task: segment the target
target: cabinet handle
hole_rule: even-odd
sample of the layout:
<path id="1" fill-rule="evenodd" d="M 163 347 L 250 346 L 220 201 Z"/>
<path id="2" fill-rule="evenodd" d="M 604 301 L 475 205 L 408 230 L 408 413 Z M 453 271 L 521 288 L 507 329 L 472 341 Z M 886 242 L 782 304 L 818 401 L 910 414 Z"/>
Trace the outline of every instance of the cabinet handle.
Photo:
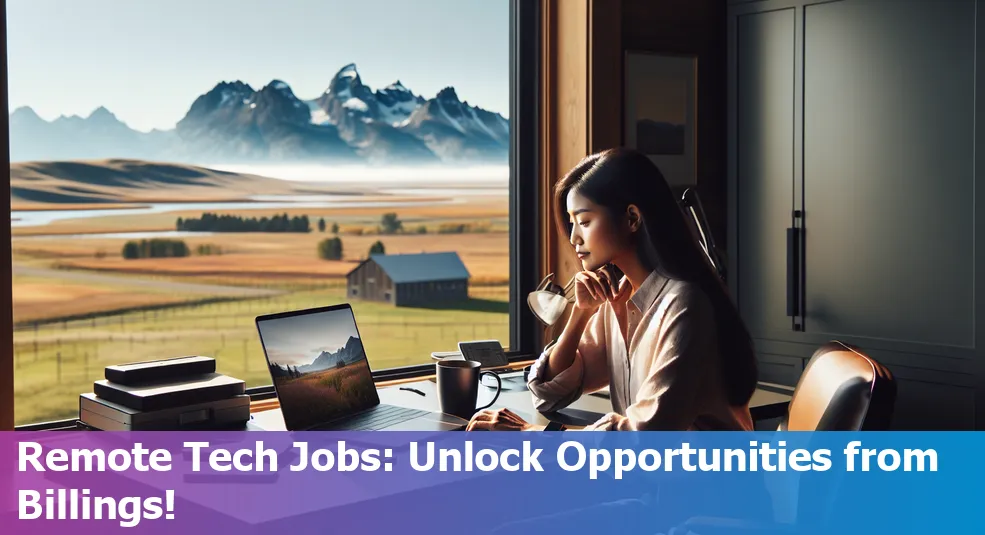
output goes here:
<path id="1" fill-rule="evenodd" d="M 799 248 L 800 229 L 796 228 L 787 228 L 787 297 L 786 302 L 787 316 L 796 317 L 800 315 L 799 299 L 800 289 Z"/>

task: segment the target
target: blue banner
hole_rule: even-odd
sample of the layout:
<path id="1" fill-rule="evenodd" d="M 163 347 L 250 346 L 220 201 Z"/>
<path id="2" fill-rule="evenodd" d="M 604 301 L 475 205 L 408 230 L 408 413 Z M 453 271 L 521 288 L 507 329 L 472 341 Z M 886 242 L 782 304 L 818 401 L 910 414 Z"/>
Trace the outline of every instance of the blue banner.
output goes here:
<path id="1" fill-rule="evenodd" d="M 9 432 L 0 434 L 0 509 L 7 533 L 182 533 L 328 533 L 726 533 L 820 533 L 971 532 L 982 529 L 979 511 L 985 500 L 985 434 L 966 432 L 926 433 L 745 433 L 567 432 L 481 433 L 335 432 Z"/>

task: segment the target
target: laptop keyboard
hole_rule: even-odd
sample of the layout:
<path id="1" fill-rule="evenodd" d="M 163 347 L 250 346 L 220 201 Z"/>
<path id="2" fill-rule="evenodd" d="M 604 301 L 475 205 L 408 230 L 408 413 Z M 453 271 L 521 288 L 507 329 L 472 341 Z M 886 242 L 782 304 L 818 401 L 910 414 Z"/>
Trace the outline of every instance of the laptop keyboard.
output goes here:
<path id="1" fill-rule="evenodd" d="M 358 415 L 342 423 L 337 427 L 347 430 L 357 431 L 376 430 L 382 429 L 401 422 L 424 415 L 430 414 L 429 411 L 422 410 L 389 405 L 380 405 L 375 409 L 366 413 Z"/>

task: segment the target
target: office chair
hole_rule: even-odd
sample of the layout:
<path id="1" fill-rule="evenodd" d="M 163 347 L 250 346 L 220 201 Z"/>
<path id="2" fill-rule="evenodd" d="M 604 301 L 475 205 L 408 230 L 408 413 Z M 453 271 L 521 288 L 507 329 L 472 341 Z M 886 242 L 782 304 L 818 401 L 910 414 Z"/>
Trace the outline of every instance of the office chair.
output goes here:
<path id="1" fill-rule="evenodd" d="M 785 416 L 778 426 L 778 431 L 877 431 L 890 429 L 897 393 L 897 382 L 889 370 L 854 346 L 835 340 L 823 345 L 814 352 L 797 383 Z M 779 473 L 768 487 L 773 498 L 775 512 L 774 518 L 781 517 L 776 524 L 764 525 L 736 519 L 703 517 L 692 518 L 671 530 L 670 534 L 688 533 L 696 535 L 710 535 L 748 533 L 788 533 L 793 531 L 793 524 L 816 526 L 823 523 L 834 508 L 837 487 L 819 488 L 807 485 L 795 473 L 789 473 L 785 481 Z M 785 511 L 777 511 L 777 504 L 790 499 Z"/>
<path id="2" fill-rule="evenodd" d="M 690 218 L 689 223 L 691 224 L 697 240 L 712 266 L 723 281 L 726 277 L 725 261 L 715 242 L 709 227 L 706 215 L 698 193 L 694 188 L 688 188 L 683 192 L 680 202 L 680 206 Z"/>
<path id="3" fill-rule="evenodd" d="M 779 426 L 779 430 L 800 431 L 854 431 L 889 430 L 897 393 L 897 384 L 890 371 L 874 359 L 862 353 L 858 348 L 836 340 L 823 345 L 814 353 L 804 370 L 793 393 L 786 416 Z"/>

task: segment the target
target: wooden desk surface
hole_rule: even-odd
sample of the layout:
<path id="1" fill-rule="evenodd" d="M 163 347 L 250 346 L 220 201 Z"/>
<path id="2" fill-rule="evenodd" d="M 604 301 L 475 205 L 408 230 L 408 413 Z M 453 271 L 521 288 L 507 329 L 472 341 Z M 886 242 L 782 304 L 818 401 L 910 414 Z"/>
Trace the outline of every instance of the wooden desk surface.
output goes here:
<path id="1" fill-rule="evenodd" d="M 503 374 L 503 390 L 491 408 L 509 408 L 529 422 L 542 425 L 554 420 L 571 425 L 585 425 L 595 421 L 612 408 L 608 398 L 597 395 L 585 395 L 566 408 L 550 415 L 541 414 L 533 408 L 530 392 L 525 387 L 521 371 Z M 439 410 L 436 388 L 433 375 L 419 378 L 380 385 L 378 391 L 381 403 L 433 411 Z M 758 421 L 783 416 L 791 397 L 792 388 L 768 383 L 760 383 L 749 404 L 754 420 Z M 261 425 L 268 429 L 283 429 L 283 421 L 277 410 L 263 415 L 264 419 Z M 493 399 L 495 388 L 480 386 L 477 406 L 483 406 Z M 255 404 L 254 412 L 278 408 L 275 399 Z M 408 388 L 423 392 L 423 396 L 412 390 L 403 390 Z"/>

